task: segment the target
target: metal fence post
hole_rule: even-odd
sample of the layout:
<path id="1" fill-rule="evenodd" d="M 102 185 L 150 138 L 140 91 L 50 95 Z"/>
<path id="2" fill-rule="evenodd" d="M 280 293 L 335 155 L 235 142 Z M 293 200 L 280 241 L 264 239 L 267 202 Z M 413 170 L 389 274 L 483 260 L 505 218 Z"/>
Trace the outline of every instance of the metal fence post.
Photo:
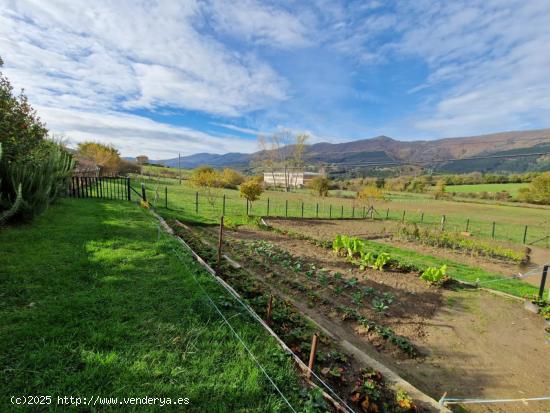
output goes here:
<path id="1" fill-rule="evenodd" d="M 441 231 L 444 231 L 445 227 L 446 216 L 444 215 L 442 215 L 441 222 Z"/>
<path id="2" fill-rule="evenodd" d="M 222 203 L 222 217 L 225 216 L 226 210 L 226 196 L 224 193 Z"/>
<path id="3" fill-rule="evenodd" d="M 166 185 L 165 188 L 165 208 L 168 209 L 168 189 Z"/>
<path id="4" fill-rule="evenodd" d="M 130 179 L 131 178 L 127 177 L 127 195 L 128 201 L 131 201 L 131 186 Z M 99 199 L 99 192 L 98 179 L 96 176 L 96 194 Z"/>
<path id="5" fill-rule="evenodd" d="M 388 220 L 389 216 L 389 208 L 387 208 L 386 215 L 386 220 Z"/>
<path id="6" fill-rule="evenodd" d="M 539 291 L 539 296 L 538 294 L 539 300 L 542 300 L 544 292 L 548 270 L 550 266 L 546 265 L 543 268 L 542 276 Z"/>
<path id="7" fill-rule="evenodd" d="M 267 201 L 267 207 L 266 216 L 269 216 L 270 210 L 270 199 L 268 196 Z"/>
<path id="8" fill-rule="evenodd" d="M 344 212 L 344 207 L 342 204 L 341 209 L 341 218 L 343 218 Z"/>
<path id="9" fill-rule="evenodd" d="M 319 216 L 319 205 L 317 202 L 316 207 L 316 218 L 320 217 Z"/>
<path id="10" fill-rule="evenodd" d="M 353 204 L 352 209 L 352 218 L 355 218 L 355 207 Z"/>
<path id="11" fill-rule="evenodd" d="M 468 232 L 469 230 L 470 219 L 468 218 L 467 217 L 466 227 L 465 231 Z"/>
<path id="12" fill-rule="evenodd" d="M 495 237 L 495 227 L 496 223 L 497 222 L 493 221 L 492 226 L 492 239 L 496 238 Z"/>
<path id="13" fill-rule="evenodd" d="M 301 205 L 301 217 L 303 220 L 304 216 L 304 202 L 302 202 Z"/>
<path id="14" fill-rule="evenodd" d="M 195 210 L 198 215 L 199 207 L 199 195 L 198 191 L 196 191 L 195 198 Z"/>
<path id="15" fill-rule="evenodd" d="M 249 202 L 247 198 L 246 201 L 246 216 L 249 216 Z"/>
<path id="16" fill-rule="evenodd" d="M 421 218 L 420 223 L 423 223 L 424 219 L 424 212 L 421 213 Z"/>
<path id="17" fill-rule="evenodd" d="M 404 210 L 403 210 L 402 219 L 403 224 L 405 219 L 405 215 L 406 211 Z"/>
<path id="18" fill-rule="evenodd" d="M 329 208 L 329 219 L 332 219 L 332 206 L 330 203 Z"/>
<path id="19" fill-rule="evenodd" d="M 525 225 L 525 227 L 523 237 L 523 244 L 526 244 L 527 233 L 528 229 L 528 225 Z"/>

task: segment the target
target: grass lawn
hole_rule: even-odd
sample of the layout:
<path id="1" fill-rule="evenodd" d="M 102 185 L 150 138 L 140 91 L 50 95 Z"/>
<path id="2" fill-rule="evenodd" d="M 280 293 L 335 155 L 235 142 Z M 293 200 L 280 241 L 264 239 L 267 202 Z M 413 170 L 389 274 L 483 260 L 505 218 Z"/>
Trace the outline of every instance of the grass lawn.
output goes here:
<path id="1" fill-rule="evenodd" d="M 446 192 L 468 193 L 473 192 L 483 192 L 494 193 L 502 191 L 508 191 L 512 196 L 516 196 L 520 188 L 525 188 L 529 187 L 529 183 L 503 183 L 499 184 L 482 184 L 460 185 L 449 185 L 445 187 Z"/>
<path id="2" fill-rule="evenodd" d="M 157 237 L 157 220 L 133 203 L 121 201 L 71 200 L 60 201 L 31 224 L 0 229 L 0 411 L 66 411 L 65 407 L 56 405 L 57 396 L 92 397 L 152 397 L 189 398 L 189 405 L 163 407 L 169 411 L 218 412 L 272 412 L 287 411 L 286 405 L 207 300 L 195 282 L 192 273 L 196 273 L 202 285 L 219 304 L 235 328 L 296 408 L 300 408 L 299 380 L 290 361 L 266 332 L 255 322 L 185 254 L 180 259 L 174 252 L 177 242 L 166 236 Z M 49 395 L 54 397 L 50 406 L 15 406 L 10 403 L 10 396 Z M 123 411 L 160 411 L 158 406 L 126 406 Z M 81 407 L 77 411 L 95 411 L 94 407 Z M 102 406 L 98 410 L 121 410 Z"/>
<path id="3" fill-rule="evenodd" d="M 525 226 L 528 225 L 527 242 L 538 240 L 550 234 L 550 209 L 531 208 L 519 206 L 506 206 L 487 203 L 473 203 L 448 200 L 436 200 L 424 194 L 391 193 L 389 201 L 375 201 L 375 207 L 378 213 L 374 218 L 400 221 L 405 210 L 405 221 L 416 223 L 424 227 L 440 227 L 442 216 L 445 215 L 445 229 L 453 231 L 464 231 L 468 222 L 468 229 L 474 236 L 482 238 L 492 238 L 492 226 L 495 221 L 495 239 L 522 244 Z M 152 180 L 145 178 L 143 181 L 147 187 L 148 199 L 156 204 L 163 216 L 191 221 L 213 223 L 218 221 L 223 209 L 223 198 L 225 194 L 225 215 L 228 223 L 241 224 L 248 222 L 246 203 L 237 190 L 227 189 L 214 189 L 209 192 L 192 187 L 185 180 L 181 186 L 174 180 L 164 182 L 158 185 Z M 364 206 L 351 199 L 329 197 L 325 198 L 316 197 L 306 190 L 300 190 L 296 192 L 287 193 L 280 191 L 265 191 L 259 200 L 254 202 L 249 213 L 257 216 L 341 218 L 362 217 Z M 165 204 L 165 187 L 168 191 L 168 209 L 164 208 Z M 137 189 L 139 185 L 138 181 L 134 181 L 133 186 Z M 158 196 L 154 195 L 158 188 Z"/>

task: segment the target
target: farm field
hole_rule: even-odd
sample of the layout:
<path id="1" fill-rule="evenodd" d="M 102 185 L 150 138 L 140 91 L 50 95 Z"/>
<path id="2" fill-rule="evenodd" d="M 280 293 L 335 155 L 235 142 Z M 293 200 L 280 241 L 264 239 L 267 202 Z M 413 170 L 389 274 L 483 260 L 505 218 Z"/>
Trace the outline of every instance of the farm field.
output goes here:
<path id="1" fill-rule="evenodd" d="M 185 411 L 232 412 L 236 411 L 277 412 L 287 411 L 284 402 L 203 295 L 192 274 L 218 304 L 225 303 L 224 311 L 234 327 L 294 406 L 303 406 L 304 400 L 300 393 L 300 380 L 293 366 L 277 344 L 261 327 L 239 311 L 240 307 L 231 305 L 229 296 L 203 272 L 184 251 L 176 255 L 177 241 L 164 237 L 158 238 L 158 221 L 135 204 L 123 201 L 73 200 L 64 198 L 31 224 L 0 229 L 0 351 L 0 411 L 39 411 L 31 406 L 10 405 L 10 395 L 42 395 L 88 397 L 153 397 L 190 398 L 190 404 L 183 407 Z M 157 411 L 158 407 L 133 406 L 140 411 Z M 102 411 L 121 411 L 118 406 L 111 409 L 104 405 Z M 165 405 L 168 411 L 180 410 Z"/>
<path id="2" fill-rule="evenodd" d="M 335 336 L 388 366 L 436 400 L 446 391 L 452 397 L 496 398 L 524 397 L 544 393 L 550 382 L 550 373 L 540 365 L 541 357 L 550 357 L 550 348 L 545 344 L 543 321 L 541 317 L 525 311 L 521 302 L 474 289 L 464 288 L 456 285 L 451 288 L 434 288 L 420 280 L 417 273 L 408 273 L 391 269 L 380 271 L 368 268 L 362 270 L 319 245 L 281 233 L 246 226 L 227 231 L 224 251 L 239 262 L 245 263 L 250 275 L 266 285 L 276 294 L 292 302 L 306 314 Z M 544 412 L 545 405 L 531 403 L 527 405 L 468 405 L 468 412 Z M 213 245 L 217 234 L 216 227 L 198 226 L 193 230 Z M 298 234 L 307 225 L 293 228 Z M 386 303 L 386 310 L 380 310 L 380 302 Z M 190 237 L 186 230 L 179 235 Z M 344 221 L 335 221 L 335 227 Z"/>
<path id="3" fill-rule="evenodd" d="M 473 192 L 483 192 L 494 193 L 502 191 L 507 191 L 514 197 L 516 196 L 520 188 L 525 188 L 529 187 L 529 183 L 503 183 L 499 184 L 492 184 L 450 185 L 446 186 L 445 191 L 448 192 L 464 193 Z"/>
<path id="4" fill-rule="evenodd" d="M 544 246 L 547 238 L 550 234 L 550 208 L 530 208 L 523 206 L 507 206 L 484 203 L 475 203 L 444 200 L 436 200 L 428 196 L 413 194 L 392 194 L 389 201 L 376 201 L 374 205 L 376 212 L 373 217 L 378 220 L 397 223 L 403 220 L 427 228 L 439 228 L 443 225 L 446 230 L 459 232 L 467 230 L 476 237 L 489 239 L 493 237 L 493 222 L 494 224 L 494 239 L 519 244 L 523 243 L 524 234 L 527 243 Z M 237 225 L 248 222 L 246 200 L 240 197 L 237 190 L 226 189 L 198 190 L 185 182 L 179 186 L 175 180 L 158 183 L 148 179 L 143 181 L 149 194 L 149 200 L 160 208 L 164 207 L 166 188 L 168 192 L 168 209 L 165 214 L 172 217 L 177 217 L 204 222 L 216 222 L 224 210 L 223 205 L 225 195 L 225 215 L 230 222 Z M 359 204 L 356 200 L 341 198 L 319 198 L 305 191 L 287 193 L 278 191 L 265 191 L 260 199 L 249 206 L 249 215 L 262 216 L 320 218 L 358 218 L 364 216 L 368 210 L 366 205 Z M 139 188 L 139 182 L 135 181 L 134 186 Z"/>

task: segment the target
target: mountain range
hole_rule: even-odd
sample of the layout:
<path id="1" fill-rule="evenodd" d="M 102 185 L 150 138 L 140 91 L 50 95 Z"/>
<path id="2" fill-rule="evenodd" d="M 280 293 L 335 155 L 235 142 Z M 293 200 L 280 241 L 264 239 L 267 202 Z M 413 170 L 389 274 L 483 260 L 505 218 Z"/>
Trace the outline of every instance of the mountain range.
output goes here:
<path id="1" fill-rule="evenodd" d="M 465 159 L 487 155 L 504 155 L 537 152 L 550 152 L 550 129 L 539 129 L 539 130 L 504 132 L 476 136 L 414 141 L 402 141 L 383 136 L 340 143 L 318 143 L 306 146 L 303 157 L 306 162 L 312 164 L 353 164 L 369 162 L 426 162 L 429 166 L 430 162 L 451 159 Z M 222 154 L 200 153 L 182 157 L 180 161 L 181 168 L 194 168 L 200 165 L 209 165 L 213 167 L 231 167 L 239 169 L 247 169 L 253 160 L 260 158 L 261 152 L 249 153 L 230 153 Z M 486 162 L 472 161 L 449 162 L 443 168 L 451 169 L 457 172 L 470 172 L 469 164 L 475 165 L 474 170 L 486 172 L 501 168 L 511 160 L 497 160 L 491 159 Z M 178 158 L 151 161 L 173 167 L 178 167 Z M 531 160 L 527 162 L 514 162 L 513 170 L 528 169 L 528 165 L 533 162 L 533 158 L 523 158 Z"/>

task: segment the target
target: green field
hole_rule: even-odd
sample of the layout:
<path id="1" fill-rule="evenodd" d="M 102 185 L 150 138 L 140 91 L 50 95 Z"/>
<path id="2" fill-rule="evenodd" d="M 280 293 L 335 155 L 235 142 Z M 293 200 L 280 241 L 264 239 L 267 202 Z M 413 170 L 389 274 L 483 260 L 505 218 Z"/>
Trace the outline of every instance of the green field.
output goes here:
<path id="1" fill-rule="evenodd" d="M 501 184 L 483 184 L 461 185 L 450 185 L 446 186 L 445 190 L 446 192 L 467 193 L 476 193 L 483 192 L 494 193 L 502 191 L 507 191 L 514 197 L 516 196 L 520 188 L 525 188 L 529 187 L 529 183 L 503 183 Z"/>
<path id="2" fill-rule="evenodd" d="M 234 327 L 295 407 L 301 404 L 298 379 L 290 361 L 266 332 L 256 323 L 186 255 L 179 257 L 173 252 L 180 244 L 165 236 L 158 238 L 158 222 L 148 213 L 131 202 L 63 199 L 30 224 L 0 229 L 0 372 L 0 411 L 120 411 L 120 407 L 57 407 L 55 401 L 49 406 L 15 406 L 10 403 L 10 396 L 39 395 L 87 397 L 151 397 L 190 398 L 189 406 L 165 406 L 166 411 L 221 412 L 272 412 L 287 411 L 286 405 L 207 300 L 192 274 L 222 308 Z M 124 411 L 159 411 L 159 405 L 127 407 Z"/>
<path id="3" fill-rule="evenodd" d="M 425 194 L 392 193 L 389 200 L 374 201 L 377 213 L 373 217 L 382 220 L 402 221 L 405 210 L 405 222 L 413 222 L 424 227 L 439 228 L 444 215 L 444 229 L 452 231 L 469 231 L 474 236 L 482 238 L 493 238 L 493 221 L 495 225 L 494 239 L 522 244 L 526 226 L 528 226 L 526 239 L 527 243 L 539 240 L 550 234 L 550 208 L 531 208 L 519 205 L 503 205 L 445 200 L 436 200 Z M 229 223 L 240 224 L 248 222 L 246 201 L 240 197 L 238 190 L 224 189 L 213 189 L 209 191 L 192 187 L 185 180 L 180 186 L 175 179 L 157 184 L 152 180 L 145 179 L 149 200 L 158 207 L 165 216 L 200 222 L 217 222 L 223 211 L 223 198 L 225 194 L 225 215 Z M 312 195 L 310 191 L 302 190 L 297 192 L 267 191 L 263 193 L 261 199 L 254 202 L 248 212 L 254 216 L 302 217 L 307 218 L 361 218 L 366 207 L 353 199 L 328 197 L 320 198 Z M 165 204 L 165 189 L 168 190 L 168 209 L 164 208 Z M 138 189 L 140 181 L 135 181 L 133 185 Z"/>

